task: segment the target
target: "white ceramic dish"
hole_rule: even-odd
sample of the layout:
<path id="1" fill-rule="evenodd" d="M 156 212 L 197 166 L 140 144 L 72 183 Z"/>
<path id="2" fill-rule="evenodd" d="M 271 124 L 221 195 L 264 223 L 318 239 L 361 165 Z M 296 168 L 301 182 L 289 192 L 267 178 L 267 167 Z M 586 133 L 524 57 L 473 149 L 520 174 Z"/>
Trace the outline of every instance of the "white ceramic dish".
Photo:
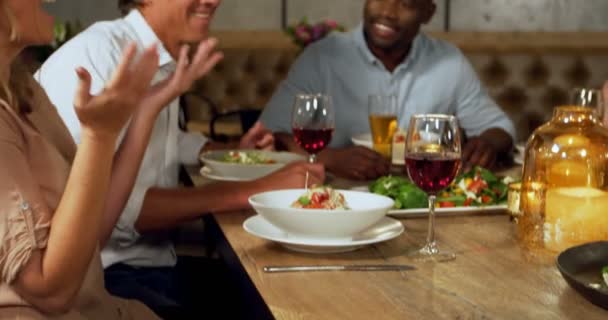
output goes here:
<path id="1" fill-rule="evenodd" d="M 286 152 L 278 152 L 255 150 L 238 150 L 246 152 L 254 152 L 258 153 L 264 157 L 276 161 L 276 163 L 268 164 L 249 164 L 231 163 L 223 161 L 224 156 L 232 150 L 219 150 L 206 152 L 201 155 L 200 159 L 210 171 L 212 176 L 223 180 L 238 181 L 254 180 L 269 174 L 281 168 L 291 162 L 305 160 L 304 157 L 298 154 Z"/>
<path id="2" fill-rule="evenodd" d="M 303 209 L 291 207 L 292 203 L 305 193 L 305 189 L 289 189 L 283 190 L 271 191 L 257 194 L 250 197 L 249 202 L 257 212 L 269 222 L 289 234 L 302 237 L 323 238 L 328 239 L 349 237 L 371 226 L 383 218 L 394 203 L 391 198 L 366 192 L 347 190 L 336 190 L 343 194 L 347 204 L 351 209 L 345 210 Z"/>
<path id="3" fill-rule="evenodd" d="M 368 148 L 372 149 L 373 147 L 371 133 L 360 133 L 362 134 L 358 134 L 351 137 L 351 141 L 352 141 L 354 145 L 367 147 Z"/>
<path id="4" fill-rule="evenodd" d="M 243 224 L 243 228 L 249 233 L 260 238 L 276 242 L 289 249 L 294 251 L 310 253 L 335 253 L 352 251 L 360 248 L 364 246 L 389 240 L 397 237 L 404 232 L 404 227 L 400 221 L 387 217 L 383 218 L 374 225 L 351 237 L 346 238 L 328 239 L 321 239 L 297 237 L 293 236 L 278 228 L 264 219 L 261 215 L 257 215 L 247 219 Z"/>
<path id="5" fill-rule="evenodd" d="M 211 180 L 222 181 L 249 181 L 253 179 L 248 178 L 225 176 L 215 174 L 211 169 L 206 166 L 203 166 L 200 170 L 200 174 L 204 177 Z"/>
<path id="6" fill-rule="evenodd" d="M 522 142 L 515 145 L 515 151 L 513 155 L 513 159 L 516 164 L 523 165 L 524 161 L 524 157 L 526 144 L 525 142 Z"/>
<path id="7" fill-rule="evenodd" d="M 373 149 L 373 144 L 372 140 L 371 133 L 361 133 L 363 134 L 358 134 L 351 137 L 351 141 L 355 144 L 353 145 L 366 147 L 370 149 Z M 405 159 L 393 159 L 392 163 L 396 165 L 404 165 L 405 163 Z"/>

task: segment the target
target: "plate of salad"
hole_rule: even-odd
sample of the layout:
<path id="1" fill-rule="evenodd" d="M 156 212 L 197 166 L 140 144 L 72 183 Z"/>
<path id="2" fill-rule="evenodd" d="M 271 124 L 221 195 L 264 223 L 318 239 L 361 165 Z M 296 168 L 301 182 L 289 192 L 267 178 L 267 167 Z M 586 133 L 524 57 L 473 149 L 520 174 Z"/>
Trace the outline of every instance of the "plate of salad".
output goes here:
<path id="1" fill-rule="evenodd" d="M 448 188 L 437 195 L 436 214 L 456 214 L 483 211 L 501 211 L 507 209 L 507 200 L 508 184 L 515 180 L 510 177 L 499 178 L 488 170 L 480 167 L 475 167 L 469 171 L 457 176 Z M 375 193 L 391 197 L 395 202 L 394 208 L 388 214 L 395 216 L 425 216 L 428 212 L 428 195 L 407 178 L 399 176 L 383 176 L 371 183 L 368 187 L 369 191 Z"/>
<path id="2" fill-rule="evenodd" d="M 205 152 L 200 156 L 200 160 L 205 164 L 201 171 L 201 175 L 213 180 L 234 181 L 246 181 L 256 179 L 271 173 L 281 168 L 291 162 L 304 160 L 304 157 L 298 154 L 286 152 L 278 152 L 258 150 L 215 150 Z"/>

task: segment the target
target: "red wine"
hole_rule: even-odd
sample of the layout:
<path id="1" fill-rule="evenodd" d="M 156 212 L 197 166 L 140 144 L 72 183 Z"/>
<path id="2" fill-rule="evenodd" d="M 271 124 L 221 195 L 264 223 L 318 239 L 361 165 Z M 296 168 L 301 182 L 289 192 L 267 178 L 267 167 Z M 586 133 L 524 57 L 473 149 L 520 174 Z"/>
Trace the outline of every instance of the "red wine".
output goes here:
<path id="1" fill-rule="evenodd" d="M 454 179 L 458 171 L 460 164 L 460 157 L 456 154 L 424 153 L 406 155 L 405 159 L 407 171 L 410 178 L 415 184 L 428 193 L 433 194 L 447 187 Z"/>
<path id="2" fill-rule="evenodd" d="M 332 137 L 334 129 L 333 128 L 317 129 L 311 129 L 293 128 L 293 132 L 296 143 L 310 154 L 315 154 L 319 152 L 325 148 L 329 143 Z"/>

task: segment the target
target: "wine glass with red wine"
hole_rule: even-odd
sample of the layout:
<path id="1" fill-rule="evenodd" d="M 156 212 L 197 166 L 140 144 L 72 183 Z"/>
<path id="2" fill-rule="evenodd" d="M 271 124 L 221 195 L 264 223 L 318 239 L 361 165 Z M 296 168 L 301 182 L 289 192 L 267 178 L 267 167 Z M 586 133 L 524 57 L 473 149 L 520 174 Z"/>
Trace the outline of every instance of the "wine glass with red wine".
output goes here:
<path id="1" fill-rule="evenodd" d="M 298 94 L 295 98 L 292 113 L 292 128 L 295 142 L 309 154 L 308 162 L 312 163 L 316 162 L 316 155 L 326 147 L 331 140 L 335 126 L 333 105 L 330 96 L 323 94 Z"/>
<path id="2" fill-rule="evenodd" d="M 439 262 L 448 261 L 454 259 L 456 255 L 438 249 L 435 239 L 434 226 L 436 196 L 438 192 L 448 187 L 457 175 L 461 162 L 461 138 L 457 120 L 454 116 L 438 114 L 413 115 L 410 120 L 406 141 L 406 154 L 405 159 L 407 172 L 410 178 L 414 183 L 428 194 L 429 210 L 429 219 L 426 243 L 421 249 L 414 252 L 409 256 L 419 259 Z"/>

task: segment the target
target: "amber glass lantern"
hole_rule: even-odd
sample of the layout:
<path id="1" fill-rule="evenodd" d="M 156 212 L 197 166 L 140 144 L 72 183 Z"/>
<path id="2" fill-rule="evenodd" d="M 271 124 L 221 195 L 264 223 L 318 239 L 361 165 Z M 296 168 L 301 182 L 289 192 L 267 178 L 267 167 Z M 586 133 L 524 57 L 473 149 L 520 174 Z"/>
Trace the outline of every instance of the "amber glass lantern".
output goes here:
<path id="1" fill-rule="evenodd" d="M 520 198 L 520 210 L 522 215 L 518 222 L 518 237 L 526 244 L 534 247 L 538 246 L 554 251 L 560 251 L 577 244 L 599 240 L 608 240 L 608 181 L 607 177 L 608 143 L 608 130 L 600 124 L 592 108 L 573 106 L 562 106 L 555 108 L 552 120 L 537 129 L 529 139 L 526 147 Z"/>

